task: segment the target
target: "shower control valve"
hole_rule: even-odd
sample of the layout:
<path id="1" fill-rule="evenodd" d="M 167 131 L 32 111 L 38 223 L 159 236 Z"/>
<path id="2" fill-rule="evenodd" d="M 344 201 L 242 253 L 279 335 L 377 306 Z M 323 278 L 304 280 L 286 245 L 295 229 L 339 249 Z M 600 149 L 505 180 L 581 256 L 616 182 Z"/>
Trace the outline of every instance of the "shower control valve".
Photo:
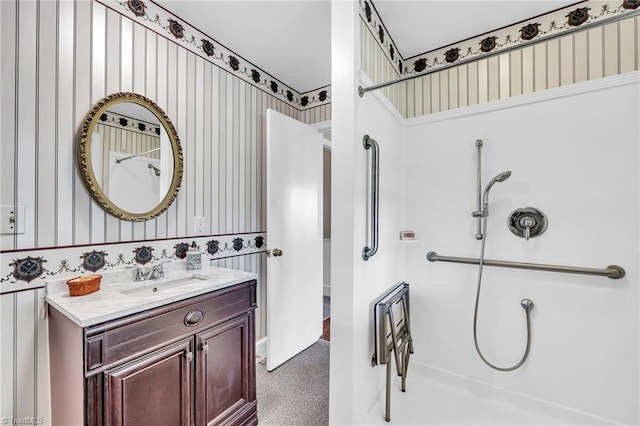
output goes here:
<path id="1" fill-rule="evenodd" d="M 507 220 L 509 229 L 513 234 L 526 240 L 536 237 L 545 232 L 548 222 L 546 215 L 539 209 L 532 207 L 523 207 L 515 210 L 510 214 Z"/>

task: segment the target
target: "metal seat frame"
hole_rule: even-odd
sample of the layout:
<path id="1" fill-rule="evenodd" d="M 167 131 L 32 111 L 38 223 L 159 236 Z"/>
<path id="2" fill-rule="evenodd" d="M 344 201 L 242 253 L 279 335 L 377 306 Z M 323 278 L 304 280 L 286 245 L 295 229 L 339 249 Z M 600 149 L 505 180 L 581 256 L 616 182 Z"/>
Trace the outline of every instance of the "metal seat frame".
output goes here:
<path id="1" fill-rule="evenodd" d="M 391 378 L 391 372 L 392 358 L 395 362 L 397 373 L 401 380 L 401 391 L 406 392 L 406 380 L 410 356 L 413 352 L 413 342 L 410 325 L 410 310 L 409 283 L 402 282 L 395 286 L 380 297 L 374 305 L 375 339 L 375 351 L 371 360 L 372 367 L 386 364 L 386 378 L 385 421 L 390 422 Z M 394 305 L 400 305 L 398 311 L 399 315 L 394 314 Z"/>

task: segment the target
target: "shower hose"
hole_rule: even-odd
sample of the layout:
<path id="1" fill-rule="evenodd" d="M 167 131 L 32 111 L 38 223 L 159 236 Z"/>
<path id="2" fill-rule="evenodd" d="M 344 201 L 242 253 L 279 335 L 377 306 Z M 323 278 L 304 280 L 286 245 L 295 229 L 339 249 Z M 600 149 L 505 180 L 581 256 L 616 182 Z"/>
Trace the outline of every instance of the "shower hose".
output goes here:
<path id="1" fill-rule="evenodd" d="M 527 341 L 525 351 L 520 361 L 516 364 L 510 367 L 500 367 L 493 364 L 485 358 L 480 349 L 477 336 L 477 320 L 480 294 L 484 261 L 484 257 L 487 234 L 487 214 L 483 218 L 484 236 L 481 241 L 481 248 L 479 260 L 479 265 L 476 296 L 475 303 L 473 325 L 473 335 L 475 348 L 479 356 L 486 365 L 496 370 L 505 372 L 512 371 L 519 368 L 526 360 L 529 354 L 531 342 L 530 312 L 533 307 L 533 302 L 528 299 L 522 299 L 521 304 L 526 314 Z"/>

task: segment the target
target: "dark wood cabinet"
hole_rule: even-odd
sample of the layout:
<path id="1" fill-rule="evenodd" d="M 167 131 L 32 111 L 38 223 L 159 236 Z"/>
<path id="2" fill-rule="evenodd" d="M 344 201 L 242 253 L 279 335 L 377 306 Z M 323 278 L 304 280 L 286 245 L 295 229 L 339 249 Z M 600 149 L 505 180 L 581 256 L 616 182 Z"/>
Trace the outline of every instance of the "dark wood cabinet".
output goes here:
<path id="1" fill-rule="evenodd" d="M 52 370 L 52 413 L 54 425 L 168 425 L 257 425 L 257 407 L 255 385 L 255 335 L 256 281 L 248 282 L 108 322 L 84 328 L 78 327 L 62 314 L 50 307 L 50 338 Z"/>
<path id="2" fill-rule="evenodd" d="M 251 416 L 255 408 L 255 388 L 254 384 L 255 370 L 255 362 L 251 362 L 254 355 L 251 349 L 254 339 L 251 323 L 251 316 L 247 314 L 228 321 L 196 335 L 196 346 L 202 350 L 198 351 L 196 377 L 196 425 L 244 424 Z"/>
<path id="3" fill-rule="evenodd" d="M 164 425 L 187 426 L 192 425 L 192 412 L 193 344 L 191 338 L 150 355 L 105 372 L 104 377 L 105 425 Z"/>

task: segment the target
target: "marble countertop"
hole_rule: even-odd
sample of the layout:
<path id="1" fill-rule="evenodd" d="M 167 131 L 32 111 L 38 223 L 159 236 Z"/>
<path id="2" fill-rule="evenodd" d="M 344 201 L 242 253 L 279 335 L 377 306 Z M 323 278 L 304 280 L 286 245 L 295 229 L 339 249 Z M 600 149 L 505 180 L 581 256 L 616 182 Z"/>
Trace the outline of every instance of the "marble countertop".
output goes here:
<path id="1" fill-rule="evenodd" d="M 66 279 L 47 283 L 47 291 L 46 302 L 61 312 L 79 326 L 86 327 L 115 319 L 189 298 L 251 280 L 258 276 L 254 273 L 216 267 L 204 267 L 199 271 L 188 272 L 184 270 L 176 270 L 175 266 L 165 268 L 165 277 L 156 279 L 143 281 L 132 281 L 133 271 L 129 270 L 103 274 L 101 289 L 94 293 L 84 296 L 70 297 L 66 288 Z"/>

